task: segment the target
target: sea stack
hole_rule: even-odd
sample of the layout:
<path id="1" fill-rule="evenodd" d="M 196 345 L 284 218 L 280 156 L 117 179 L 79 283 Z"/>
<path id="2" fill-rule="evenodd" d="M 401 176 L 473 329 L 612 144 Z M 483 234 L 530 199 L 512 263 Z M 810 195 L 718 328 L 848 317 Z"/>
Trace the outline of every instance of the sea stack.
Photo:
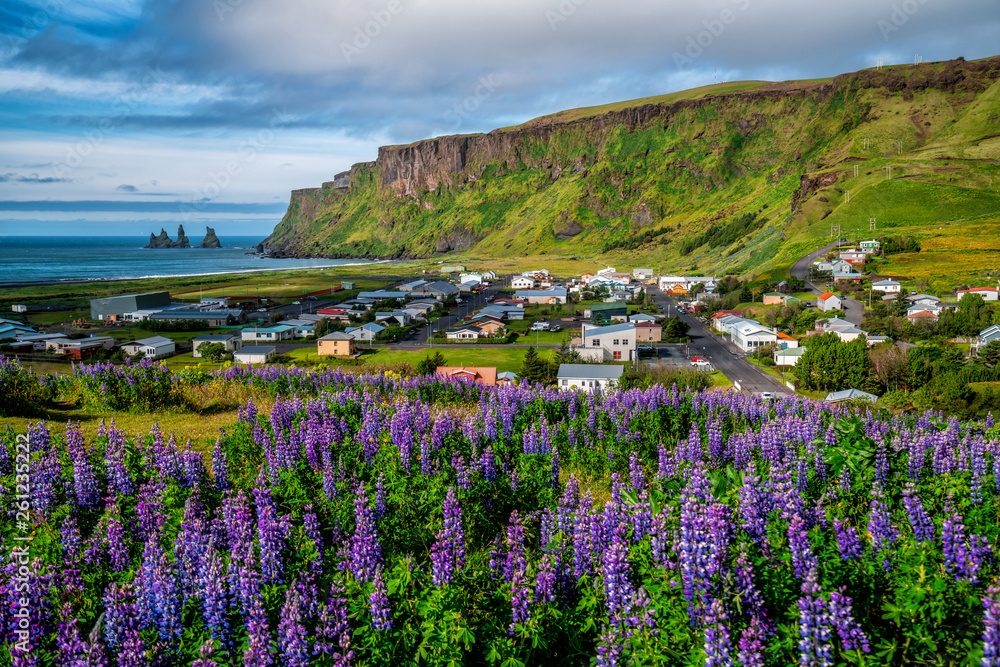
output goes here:
<path id="1" fill-rule="evenodd" d="M 200 248 L 220 248 L 222 247 L 221 243 L 216 234 L 214 229 L 206 225 L 206 233 L 203 239 L 199 245 Z"/>
<path id="2" fill-rule="evenodd" d="M 163 228 L 157 237 L 151 232 L 149 244 L 145 248 L 190 248 L 189 241 L 184 232 L 183 225 L 179 225 L 177 241 L 172 241 Z"/>

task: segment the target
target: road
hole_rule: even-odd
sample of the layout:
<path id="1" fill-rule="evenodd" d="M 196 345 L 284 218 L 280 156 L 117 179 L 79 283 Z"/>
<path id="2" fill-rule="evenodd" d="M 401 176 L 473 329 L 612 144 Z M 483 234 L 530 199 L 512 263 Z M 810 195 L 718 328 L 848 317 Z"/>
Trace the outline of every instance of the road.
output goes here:
<path id="1" fill-rule="evenodd" d="M 830 251 L 837 246 L 837 241 L 810 253 L 797 261 L 791 269 L 791 275 L 804 281 L 808 290 L 817 295 L 823 294 L 826 290 L 817 286 L 808 279 L 809 269 L 814 261 L 822 255 Z M 842 302 L 843 308 L 842 318 L 856 325 L 862 322 L 864 314 L 864 305 L 852 298 L 844 298 Z"/>
<path id="2" fill-rule="evenodd" d="M 731 381 L 738 382 L 743 390 L 755 393 L 762 392 L 769 392 L 777 394 L 792 394 L 792 390 L 778 380 L 764 373 L 744 358 L 744 354 L 731 344 L 712 334 L 704 324 L 694 316 L 686 314 L 677 314 L 689 327 L 690 349 L 693 356 L 699 356 L 708 360 L 716 370 L 720 371 Z M 649 288 L 648 292 L 655 303 L 666 309 L 676 309 L 676 305 L 669 296 L 665 295 L 656 288 Z"/>

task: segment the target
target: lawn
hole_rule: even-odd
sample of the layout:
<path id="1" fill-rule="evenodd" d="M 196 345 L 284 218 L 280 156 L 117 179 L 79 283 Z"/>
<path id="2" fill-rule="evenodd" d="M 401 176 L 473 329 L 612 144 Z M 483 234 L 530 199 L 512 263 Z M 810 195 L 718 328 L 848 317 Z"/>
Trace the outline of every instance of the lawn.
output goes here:
<path id="1" fill-rule="evenodd" d="M 29 312 L 27 315 L 30 323 L 37 326 L 49 326 L 67 324 L 81 318 L 89 320 L 90 316 L 90 308 L 78 308 L 76 309 Z"/>
<path id="2" fill-rule="evenodd" d="M 440 352 L 445 359 L 447 365 L 460 366 L 496 366 L 499 372 L 511 371 L 516 372 L 520 371 L 527 348 L 523 347 L 490 348 L 476 349 L 471 348 L 453 349 L 445 347 L 434 347 L 429 349 L 416 351 L 382 348 L 367 352 L 362 357 L 364 363 L 380 363 L 407 362 L 415 365 L 430 354 Z M 555 353 L 555 349 L 541 348 L 536 350 L 539 356 L 544 359 L 550 359 Z"/>

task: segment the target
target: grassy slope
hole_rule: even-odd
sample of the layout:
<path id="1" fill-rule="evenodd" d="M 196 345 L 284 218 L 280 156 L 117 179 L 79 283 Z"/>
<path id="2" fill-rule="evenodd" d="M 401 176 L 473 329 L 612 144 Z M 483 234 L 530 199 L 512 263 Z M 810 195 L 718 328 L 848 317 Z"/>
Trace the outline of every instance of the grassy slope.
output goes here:
<path id="1" fill-rule="evenodd" d="M 815 82 L 745 82 L 553 114 L 501 133 L 512 137 L 507 152 L 492 159 L 471 158 L 475 180 L 447 185 L 403 199 L 381 189 L 378 165 L 356 169 L 350 192 L 314 190 L 296 201 L 271 239 L 302 253 L 435 255 L 435 241 L 458 229 L 482 240 L 456 258 L 495 267 L 523 268 L 515 258 L 572 258 L 579 265 L 651 266 L 665 270 L 780 274 L 794 259 L 827 240 L 835 223 L 845 236 L 868 235 L 868 219 L 876 217 L 879 233 L 915 234 L 932 251 L 910 264 L 901 256 L 891 268 L 900 273 L 924 271 L 947 282 L 960 274 L 975 278 L 992 267 L 988 242 L 956 263 L 949 261 L 948 245 L 967 238 L 988 239 L 1000 230 L 1000 170 L 996 167 L 1000 152 L 1000 84 L 994 83 L 997 72 L 970 71 L 970 64 L 952 62 L 890 68 L 882 73 L 863 72 L 836 80 L 832 92 L 818 93 Z M 709 225 L 749 211 L 764 217 L 766 226 L 728 247 L 700 248 L 683 257 L 677 249 L 681 242 Z M 681 101 L 668 117 L 630 123 L 604 121 L 638 106 Z M 789 205 L 803 175 L 815 177 L 838 172 L 835 183 L 812 193 L 794 213 Z M 666 227 L 672 230 L 639 248 L 599 253 L 604 244 Z M 567 240 L 555 236 L 573 222 L 583 231 Z M 947 79 L 958 71 L 959 85 Z"/>

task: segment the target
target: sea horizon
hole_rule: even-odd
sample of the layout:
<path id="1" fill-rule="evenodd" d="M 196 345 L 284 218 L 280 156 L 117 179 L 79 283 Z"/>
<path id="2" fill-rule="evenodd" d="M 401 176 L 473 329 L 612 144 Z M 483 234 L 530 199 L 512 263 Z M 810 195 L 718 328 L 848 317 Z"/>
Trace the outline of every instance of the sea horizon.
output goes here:
<path id="1" fill-rule="evenodd" d="M 148 235 L 22 236 L 0 235 L 0 285 L 11 286 L 41 282 L 90 282 L 152 278 L 206 276 L 234 273 L 314 268 L 325 268 L 376 263 L 372 260 L 361 258 L 328 259 L 324 258 L 296 259 L 275 259 L 256 255 L 253 251 L 263 239 L 258 236 L 220 236 L 221 248 L 197 248 L 204 236 L 188 235 L 191 248 L 152 249 L 143 247 L 148 243 Z"/>

